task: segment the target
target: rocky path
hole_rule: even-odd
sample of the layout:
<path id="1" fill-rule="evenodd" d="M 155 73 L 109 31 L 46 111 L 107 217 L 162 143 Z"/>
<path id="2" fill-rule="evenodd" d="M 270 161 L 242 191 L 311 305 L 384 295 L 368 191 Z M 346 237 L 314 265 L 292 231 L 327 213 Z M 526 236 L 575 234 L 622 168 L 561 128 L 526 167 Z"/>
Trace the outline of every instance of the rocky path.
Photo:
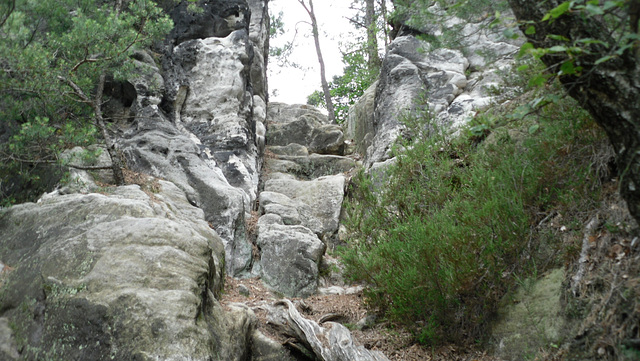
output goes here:
<path id="1" fill-rule="evenodd" d="M 475 351 L 444 348 L 436 351 L 419 346 L 410 332 L 396 327 L 376 317 L 366 306 L 362 286 L 345 284 L 340 273 L 339 261 L 326 252 L 341 243 L 340 220 L 345 189 L 350 175 L 360 164 L 345 146 L 346 142 L 340 126 L 328 124 L 327 117 L 313 107 L 275 103 L 270 105 L 266 121 L 266 146 L 260 192 L 258 198 L 259 210 L 254 216 L 256 225 L 251 227 L 253 240 L 256 249 L 251 278 L 227 277 L 221 303 L 227 307 L 245 306 L 255 313 L 258 331 L 290 350 L 292 359 L 299 359 L 307 349 L 284 332 L 278 321 L 276 304 L 284 298 L 291 300 L 302 317 L 321 326 L 329 321 L 346 326 L 358 344 L 369 350 L 378 351 L 385 355 L 380 360 L 471 360 L 488 361 L 494 359 Z"/>
<path id="2" fill-rule="evenodd" d="M 314 108 L 301 105 L 276 104 L 270 104 L 267 120 L 267 144 L 262 180 L 262 190 L 259 195 L 259 217 L 255 231 L 255 244 L 259 252 L 259 258 L 254 262 L 253 274 L 260 276 L 267 286 L 287 297 L 305 297 L 315 294 L 318 290 L 319 269 L 326 250 L 333 248 L 339 242 L 338 231 L 348 173 L 357 167 L 357 162 L 344 154 L 344 137 L 340 126 L 329 124 L 325 115 Z"/>
<path id="3" fill-rule="evenodd" d="M 376 320 L 370 315 L 371 311 L 366 308 L 362 291 L 349 294 L 318 294 L 305 298 L 295 298 L 291 299 L 304 317 L 322 324 L 322 320 L 329 320 L 343 324 L 350 329 L 358 343 L 368 349 L 382 352 L 391 361 L 499 361 L 485 352 L 471 348 L 444 347 L 437 349 L 426 348 L 415 343 L 415 338 L 410 332 L 381 320 Z M 255 313 L 257 321 L 257 329 L 266 336 L 277 343 L 290 346 L 292 339 L 283 335 L 277 327 L 272 323 L 269 311 L 272 307 L 281 297 L 265 287 L 262 281 L 258 278 L 238 279 L 227 277 L 225 284 L 225 291 L 221 299 L 222 306 L 229 309 L 241 305 L 246 306 Z"/>

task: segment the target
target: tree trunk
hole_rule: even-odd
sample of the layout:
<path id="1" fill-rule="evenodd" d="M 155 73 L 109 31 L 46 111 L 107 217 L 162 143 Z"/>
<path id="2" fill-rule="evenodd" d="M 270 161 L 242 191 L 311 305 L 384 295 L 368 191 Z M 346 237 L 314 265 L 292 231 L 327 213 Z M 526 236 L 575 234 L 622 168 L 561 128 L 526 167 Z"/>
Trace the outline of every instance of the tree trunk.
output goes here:
<path id="1" fill-rule="evenodd" d="M 94 110 L 96 123 L 102 134 L 112 163 L 111 167 L 113 171 L 115 185 L 120 186 L 125 184 L 124 173 L 123 175 L 124 162 L 116 147 L 116 145 L 109 133 L 103 118 L 101 107 L 105 82 L 105 75 L 104 73 L 100 76 L 95 98 L 93 102 L 93 106 Z"/>
<path id="2" fill-rule="evenodd" d="M 302 0 L 297 0 L 305 9 L 310 17 L 315 46 L 320 68 L 321 82 L 325 99 L 329 120 L 333 123 L 335 123 L 335 112 L 328 83 L 326 79 L 326 74 L 325 65 L 320 47 L 319 36 L 319 31 L 312 0 L 309 0 L 309 6 Z"/>
<path id="3" fill-rule="evenodd" d="M 115 184 L 119 186 L 125 184 L 124 176 L 123 174 L 124 162 L 116 147 L 116 143 L 109 134 L 104 121 L 101 108 L 106 76 L 103 72 L 99 77 L 99 81 L 97 85 L 96 94 L 94 99 L 90 99 L 75 82 L 70 79 L 59 76 L 58 79 L 66 83 L 83 102 L 91 105 L 94 111 L 94 118 L 96 125 L 100 130 L 103 136 L 108 153 L 112 162 L 111 168 L 113 171 Z"/>
<path id="4" fill-rule="evenodd" d="M 365 19 L 365 24 L 367 32 L 367 45 L 368 65 L 371 70 L 376 70 L 380 68 L 381 64 L 381 60 L 378 54 L 377 27 L 375 13 L 375 0 L 366 0 Z"/>
<path id="5" fill-rule="evenodd" d="M 626 200 L 631 215 L 640 222 L 640 76 L 638 60 L 635 56 L 633 47 L 620 56 L 599 64 L 595 63 L 604 56 L 615 53 L 617 42 L 611 35 L 614 31 L 598 18 L 592 17 L 585 20 L 578 11 L 569 11 L 550 22 L 541 20 L 545 14 L 559 5 L 561 1 L 508 0 L 517 18 L 521 21 L 523 30 L 529 26 L 526 21 L 534 22 L 535 33 L 526 36 L 536 47 L 545 48 L 567 44 L 547 37 L 551 34 L 563 36 L 569 39 L 571 43 L 577 40 L 590 38 L 606 42 L 609 46 L 594 44 L 589 46 L 590 55 L 581 56 L 575 63 L 583 68 L 579 74 L 575 75 L 560 76 L 560 81 L 570 96 L 574 98 L 593 116 L 595 120 L 605 131 L 616 152 L 616 157 L 621 196 Z M 558 74 L 561 64 L 569 59 L 567 53 L 555 53 L 542 57 L 542 61 L 549 67 L 551 72 Z M 626 29 L 633 29 L 635 25 L 621 24 Z"/>
<path id="6" fill-rule="evenodd" d="M 385 47 L 385 52 L 388 48 L 389 42 L 390 42 L 388 29 L 388 25 L 389 21 L 388 18 L 386 0 L 380 0 L 380 8 L 381 14 L 383 18 L 384 43 Z"/>

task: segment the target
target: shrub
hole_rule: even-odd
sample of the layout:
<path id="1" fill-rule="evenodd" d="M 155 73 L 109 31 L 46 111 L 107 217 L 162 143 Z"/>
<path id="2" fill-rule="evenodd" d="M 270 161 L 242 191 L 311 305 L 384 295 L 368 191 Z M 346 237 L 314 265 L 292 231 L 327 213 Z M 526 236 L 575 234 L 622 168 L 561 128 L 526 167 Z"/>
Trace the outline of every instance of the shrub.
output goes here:
<path id="1" fill-rule="evenodd" d="M 347 275 L 356 281 L 364 281 L 368 286 L 366 293 L 369 304 L 385 313 L 390 320 L 403 323 L 415 330 L 418 340 L 426 344 L 469 341 L 480 337 L 502 297 L 515 282 L 516 275 L 528 277 L 539 267 L 562 261 L 562 244 L 551 237 L 550 249 L 537 250 L 543 246 L 535 238 L 538 223 L 551 212 L 579 214 L 571 211 L 597 199 L 599 179 L 593 175 L 595 144 L 606 144 L 605 139 L 585 112 L 567 99 L 541 109 L 533 127 L 530 120 L 506 122 L 505 117 L 493 115 L 492 134 L 479 144 L 472 130 L 463 133 L 469 135 L 452 139 L 440 133 L 403 147 L 394 165 L 388 169 L 386 185 L 381 187 L 362 171 L 355 177 L 350 189 L 350 199 L 347 204 L 347 226 L 350 231 L 349 243 L 342 253 Z M 424 123 L 420 129 L 430 128 Z"/>

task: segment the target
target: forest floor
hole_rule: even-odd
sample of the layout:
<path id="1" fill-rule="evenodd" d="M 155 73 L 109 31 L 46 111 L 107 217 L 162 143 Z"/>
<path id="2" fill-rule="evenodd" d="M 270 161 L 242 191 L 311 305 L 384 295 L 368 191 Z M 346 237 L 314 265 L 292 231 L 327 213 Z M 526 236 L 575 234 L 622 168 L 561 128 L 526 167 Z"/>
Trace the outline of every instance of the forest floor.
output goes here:
<path id="1" fill-rule="evenodd" d="M 412 334 L 400 327 L 384 322 L 378 323 L 371 327 L 360 330 L 355 328 L 356 323 L 364 318 L 371 312 L 366 307 L 362 291 L 354 294 L 342 295 L 315 295 L 304 299 L 298 298 L 291 299 L 304 317 L 319 322 L 322 317 L 330 314 L 339 318 L 339 322 L 351 330 L 357 341 L 367 349 L 381 351 L 392 361 L 410 361 L 414 360 L 427 361 L 496 361 L 500 360 L 478 350 L 450 346 L 446 346 L 434 349 L 424 347 L 415 342 L 415 338 Z M 268 323 L 266 310 L 261 307 L 267 305 L 272 305 L 280 298 L 265 287 L 260 279 L 237 279 L 226 277 L 225 291 L 221 300 L 223 305 L 234 303 L 242 303 L 254 310 L 258 319 L 258 329 L 264 334 L 271 338 L 283 343 L 287 340 Z M 241 285 L 249 289 L 249 297 L 240 293 Z"/>
<path id="2" fill-rule="evenodd" d="M 599 220 L 598 226 L 590 230 L 584 229 L 573 237 L 567 237 L 562 241 L 575 247 L 572 259 L 568 259 L 563 268 L 565 273 L 564 292 L 561 298 L 562 312 L 556 316 L 564 319 L 562 342 L 537 349 L 535 360 L 640 360 L 640 268 L 640 229 L 630 216 L 618 194 L 616 185 L 613 181 L 603 187 L 605 194 L 604 201 L 593 210 L 586 212 L 584 219 L 594 218 Z M 324 316 L 331 314 L 334 321 L 339 322 L 350 329 L 356 340 L 367 349 L 381 351 L 392 361 L 410 360 L 439 361 L 498 361 L 502 359 L 486 349 L 486 345 L 455 346 L 451 345 L 434 348 L 421 346 L 410 332 L 399 326 L 383 321 L 378 321 L 371 327 L 360 330 L 355 325 L 373 312 L 366 307 L 364 294 L 360 291 L 352 294 L 338 295 L 316 295 L 303 299 L 291 299 L 303 316 L 319 323 Z M 254 310 L 258 319 L 258 327 L 265 335 L 284 344 L 286 340 L 268 321 L 267 306 L 271 306 L 282 297 L 266 289 L 260 279 L 234 279 L 227 276 L 224 294 L 221 300 L 221 304 L 242 303 Z M 242 294 L 240 290 L 246 287 L 250 292 Z M 552 222 L 548 227 L 558 226 Z"/>

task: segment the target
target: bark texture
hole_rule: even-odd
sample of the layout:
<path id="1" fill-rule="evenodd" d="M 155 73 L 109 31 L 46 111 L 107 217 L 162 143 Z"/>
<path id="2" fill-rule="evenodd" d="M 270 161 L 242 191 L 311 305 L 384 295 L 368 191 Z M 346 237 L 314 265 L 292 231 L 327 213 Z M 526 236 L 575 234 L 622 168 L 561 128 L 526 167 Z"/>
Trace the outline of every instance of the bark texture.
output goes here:
<path id="1" fill-rule="evenodd" d="M 584 55 L 576 60 L 576 65 L 583 68 L 579 75 L 563 76 L 559 78 L 567 92 L 583 106 L 606 132 L 615 150 L 621 194 L 626 201 L 631 213 L 636 220 L 640 221 L 640 76 L 638 60 L 632 47 L 620 56 L 600 64 L 595 63 L 605 55 L 614 54 L 619 45 L 612 25 L 608 25 L 596 17 L 586 17 L 578 11 L 569 11 L 552 21 L 540 21 L 544 15 L 563 2 L 556 0 L 541 1 L 523 0 L 508 0 L 517 18 L 521 21 L 523 30 L 529 26 L 525 21 L 535 22 L 535 33 L 526 36 L 536 47 L 547 48 L 557 45 L 566 45 L 566 43 L 548 38 L 550 34 L 564 36 L 572 41 L 589 38 L 602 41 L 608 45 L 593 44 L 589 46 L 590 55 Z M 542 58 L 543 62 L 550 67 L 550 71 L 557 74 L 563 62 L 569 59 L 567 53 L 556 53 Z M 635 25 L 623 17 L 615 30 L 626 29 L 631 32 Z"/>

